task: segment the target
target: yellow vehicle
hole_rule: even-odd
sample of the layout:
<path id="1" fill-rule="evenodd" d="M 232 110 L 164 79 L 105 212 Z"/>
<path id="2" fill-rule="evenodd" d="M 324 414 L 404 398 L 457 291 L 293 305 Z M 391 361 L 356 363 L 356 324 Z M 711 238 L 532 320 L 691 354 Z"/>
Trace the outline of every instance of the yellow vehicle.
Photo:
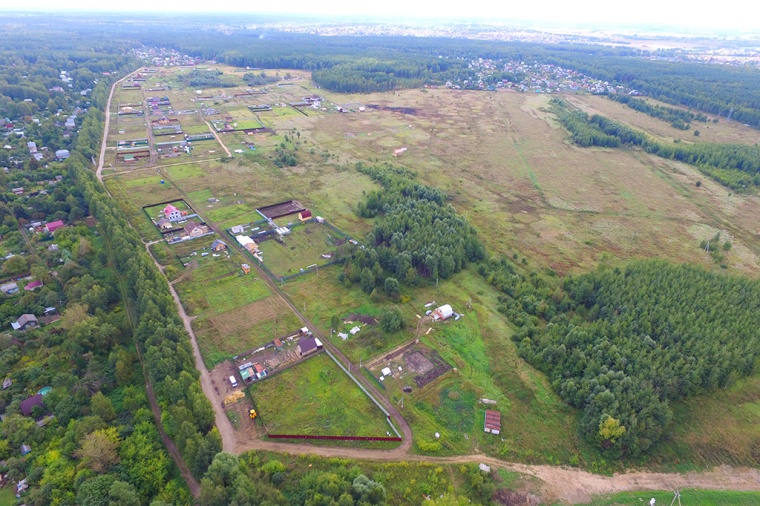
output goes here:
<path id="1" fill-rule="evenodd" d="M 250 419 L 254 419 L 257 417 L 257 413 L 255 409 L 250 409 L 249 411 L 249 415 Z"/>

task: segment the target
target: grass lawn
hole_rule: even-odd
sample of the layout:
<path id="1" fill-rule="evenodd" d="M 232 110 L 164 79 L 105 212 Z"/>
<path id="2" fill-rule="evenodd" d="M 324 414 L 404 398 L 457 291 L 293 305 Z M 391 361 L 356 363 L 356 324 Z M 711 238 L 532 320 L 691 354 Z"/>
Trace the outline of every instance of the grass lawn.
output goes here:
<path id="1" fill-rule="evenodd" d="M 189 163 L 191 164 L 175 165 L 162 169 L 167 172 L 170 178 L 175 181 L 192 178 L 201 177 L 207 175 L 203 168 L 196 164 Z"/>
<path id="2" fill-rule="evenodd" d="M 15 490 L 15 484 L 10 484 L 0 489 L 0 506 L 10 506 L 16 503 Z"/>
<path id="3" fill-rule="evenodd" d="M 333 361 L 323 353 L 250 387 L 253 399 L 269 433 L 316 435 L 364 436 L 385 436 L 390 429 L 384 415 L 375 405 Z"/>
<path id="4" fill-rule="evenodd" d="M 697 505 L 702 506 L 751 506 L 760 504 L 760 492 L 719 491 L 690 489 L 680 490 L 681 498 L 681 504 L 685 506 Z M 659 492 L 628 492 L 595 498 L 589 506 L 637 506 L 648 505 L 651 498 L 656 499 L 656 505 L 670 505 L 674 497 L 673 491 Z"/>

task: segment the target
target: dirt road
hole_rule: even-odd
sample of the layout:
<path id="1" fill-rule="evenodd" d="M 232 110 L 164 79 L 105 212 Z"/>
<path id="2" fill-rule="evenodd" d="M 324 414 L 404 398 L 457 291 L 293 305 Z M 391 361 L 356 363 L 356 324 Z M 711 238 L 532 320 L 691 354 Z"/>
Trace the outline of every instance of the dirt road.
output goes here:
<path id="1" fill-rule="evenodd" d="M 105 153 L 107 145 L 107 138 L 110 126 L 111 104 L 116 86 L 118 85 L 126 79 L 138 73 L 140 69 L 137 69 L 114 83 L 111 88 L 105 110 L 105 121 L 102 141 L 101 142 L 101 147 L 98 165 L 96 171 L 97 179 L 102 182 L 102 171 L 105 161 Z"/>

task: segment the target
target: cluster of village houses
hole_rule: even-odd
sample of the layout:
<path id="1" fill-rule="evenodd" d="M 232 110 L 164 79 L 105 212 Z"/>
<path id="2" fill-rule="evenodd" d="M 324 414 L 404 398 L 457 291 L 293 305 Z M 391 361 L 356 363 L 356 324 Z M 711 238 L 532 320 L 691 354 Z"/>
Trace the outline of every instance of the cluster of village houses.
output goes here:
<path id="1" fill-rule="evenodd" d="M 170 243 L 179 242 L 212 234 L 214 233 L 206 224 L 190 219 L 197 216 L 192 210 L 180 210 L 175 206 L 171 204 L 167 204 L 161 212 L 161 217 L 154 222 L 157 228 L 164 234 L 176 233 L 166 241 Z"/>
<path id="2" fill-rule="evenodd" d="M 252 359 L 255 355 L 268 349 L 274 349 L 275 353 L 283 352 L 284 345 L 283 340 L 287 342 L 292 342 L 298 339 L 295 349 L 295 354 L 298 359 L 302 359 L 318 352 L 323 349 L 323 343 L 317 338 L 312 333 L 307 327 L 303 327 L 297 332 L 282 339 L 276 338 L 264 346 L 252 351 L 250 356 Z M 270 371 L 265 365 L 261 365 L 264 360 L 259 359 L 258 361 L 248 360 L 237 365 L 238 372 L 245 385 L 264 378 L 269 375 Z M 233 375 L 229 377 L 230 384 L 234 388 L 238 386 L 237 377 Z"/>

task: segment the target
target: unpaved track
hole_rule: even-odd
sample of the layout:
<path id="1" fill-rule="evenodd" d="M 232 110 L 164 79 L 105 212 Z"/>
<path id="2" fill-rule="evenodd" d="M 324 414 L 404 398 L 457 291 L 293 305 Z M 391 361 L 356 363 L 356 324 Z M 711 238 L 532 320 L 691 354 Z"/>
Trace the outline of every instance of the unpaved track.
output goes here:
<path id="1" fill-rule="evenodd" d="M 111 106 L 112 99 L 117 85 L 118 85 L 126 79 L 138 73 L 141 67 L 129 74 L 128 74 L 113 84 L 110 91 L 109 96 L 104 113 L 105 119 L 104 129 L 98 165 L 96 171 L 96 175 L 98 179 L 102 184 L 102 171 L 105 161 L 105 154 L 107 143 L 107 138 L 110 126 Z"/>

